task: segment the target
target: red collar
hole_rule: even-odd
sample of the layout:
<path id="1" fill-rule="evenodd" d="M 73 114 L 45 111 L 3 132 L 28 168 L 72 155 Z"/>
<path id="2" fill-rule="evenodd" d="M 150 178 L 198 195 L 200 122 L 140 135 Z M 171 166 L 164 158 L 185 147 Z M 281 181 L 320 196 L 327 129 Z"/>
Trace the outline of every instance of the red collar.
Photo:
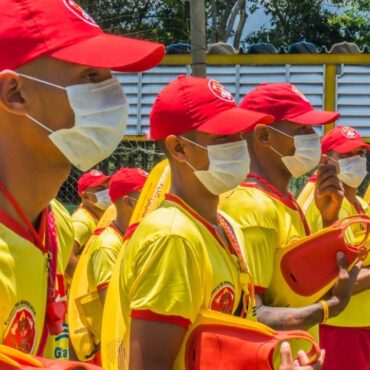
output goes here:
<path id="1" fill-rule="evenodd" d="M 289 190 L 287 196 L 282 193 L 273 185 L 261 176 L 257 174 L 251 173 L 247 175 L 247 181 L 240 185 L 244 187 L 249 187 L 256 188 L 263 192 L 267 193 L 267 194 L 283 203 L 290 208 L 298 212 L 300 216 L 303 223 L 306 235 L 310 235 L 311 231 L 304 214 L 302 210 L 298 204 L 293 194 Z M 248 182 L 248 179 L 252 179 L 251 178 L 257 181 L 260 184 Z"/>

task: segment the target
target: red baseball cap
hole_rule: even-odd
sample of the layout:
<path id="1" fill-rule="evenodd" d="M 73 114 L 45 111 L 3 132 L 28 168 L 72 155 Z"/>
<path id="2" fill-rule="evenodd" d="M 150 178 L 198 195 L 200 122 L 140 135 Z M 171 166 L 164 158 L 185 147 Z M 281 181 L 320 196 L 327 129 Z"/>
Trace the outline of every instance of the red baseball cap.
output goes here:
<path id="1" fill-rule="evenodd" d="M 111 178 L 109 186 L 109 195 L 113 203 L 118 199 L 123 197 L 133 192 L 140 191 L 143 187 L 148 176 L 146 172 L 139 168 L 120 168 Z"/>
<path id="2" fill-rule="evenodd" d="M 146 41 L 106 34 L 84 10 L 73 0 L 0 0 L 0 71 L 7 69 L 15 69 L 42 56 L 47 56 L 77 64 L 120 71 L 131 72 L 143 71 L 152 68 L 160 62 L 164 55 L 165 50 L 163 45 Z"/>
<path id="3" fill-rule="evenodd" d="M 363 148 L 370 152 L 370 145 L 366 144 L 363 140 L 358 132 L 354 128 L 347 126 L 338 126 L 331 130 L 323 137 L 321 145 L 322 145 L 322 153 L 325 154 L 333 150 L 334 151 L 342 154 L 347 153 L 359 148 Z"/>
<path id="4" fill-rule="evenodd" d="M 193 77 L 180 76 L 170 83 L 160 92 L 155 101 L 150 114 L 150 137 L 155 140 L 161 140 L 172 134 L 177 135 L 193 130 L 206 133 L 220 135 L 231 135 L 240 132 L 249 132 L 253 130 L 256 124 L 261 123 L 269 124 L 275 119 L 271 116 L 238 108 L 231 93 L 223 86 L 218 82 L 212 79 Z"/>
<path id="5" fill-rule="evenodd" d="M 304 95 L 295 85 L 288 83 L 270 83 L 272 84 L 263 83 L 247 94 L 240 103 L 239 107 L 271 115 L 275 117 L 275 122 L 287 121 L 298 124 L 307 125 L 324 125 L 335 121 L 339 118 L 340 114 L 336 112 L 323 111 L 315 109 Z"/>
<path id="6" fill-rule="evenodd" d="M 92 170 L 88 172 L 83 174 L 80 178 L 77 183 L 78 190 L 79 196 L 84 191 L 89 188 L 92 188 L 100 185 L 104 183 L 109 180 L 110 180 L 111 177 L 106 175 L 100 171 L 98 170 Z"/>

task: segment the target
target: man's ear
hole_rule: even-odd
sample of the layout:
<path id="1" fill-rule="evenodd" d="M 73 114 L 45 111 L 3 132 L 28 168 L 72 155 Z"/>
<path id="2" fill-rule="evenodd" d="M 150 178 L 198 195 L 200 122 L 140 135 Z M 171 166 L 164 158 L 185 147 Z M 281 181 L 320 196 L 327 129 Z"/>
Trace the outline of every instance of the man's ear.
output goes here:
<path id="1" fill-rule="evenodd" d="M 270 140 L 268 126 L 267 126 L 263 124 L 259 124 L 255 126 L 254 132 L 255 138 L 261 145 L 268 146 L 270 145 Z"/>
<path id="2" fill-rule="evenodd" d="M 169 154 L 170 154 L 171 158 L 179 162 L 185 162 L 186 160 L 185 147 L 186 145 L 190 145 L 174 135 L 169 135 L 165 140 L 165 145 Z"/>
<path id="3" fill-rule="evenodd" d="M 0 107 L 6 111 L 13 114 L 22 115 L 26 114 L 27 110 L 27 105 L 25 100 L 22 95 L 21 89 L 22 85 L 20 81 L 19 76 L 15 71 L 5 70 L 0 72 Z"/>

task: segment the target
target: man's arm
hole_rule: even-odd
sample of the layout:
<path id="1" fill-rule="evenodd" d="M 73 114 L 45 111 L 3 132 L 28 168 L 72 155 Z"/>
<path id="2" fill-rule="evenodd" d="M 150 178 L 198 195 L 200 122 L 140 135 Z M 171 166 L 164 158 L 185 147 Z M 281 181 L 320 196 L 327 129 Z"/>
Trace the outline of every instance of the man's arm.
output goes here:
<path id="1" fill-rule="evenodd" d="M 353 289 L 353 294 L 357 294 L 363 291 L 370 289 L 370 267 L 363 267 L 360 271 Z"/>
<path id="2" fill-rule="evenodd" d="M 159 321 L 146 320 L 133 318 L 131 322 L 130 353 L 129 370 L 171 370 L 176 357 L 180 349 L 186 330 L 186 329 L 178 325 Z"/>
<path id="3" fill-rule="evenodd" d="M 69 282 L 72 280 L 74 274 L 79 258 L 80 251 L 81 249 L 80 244 L 76 241 L 74 241 L 72 250 L 68 264 L 66 270 L 66 277 Z"/>
<path id="4" fill-rule="evenodd" d="M 256 295 L 257 315 L 258 320 L 266 325 L 278 330 L 307 329 L 323 321 L 324 313 L 322 304 L 318 303 L 299 308 L 274 307 L 264 306 L 262 295 Z M 339 273 L 337 283 L 333 288 L 330 295 L 326 300 L 329 307 L 329 317 L 337 316 L 347 305 L 352 294 L 353 288 L 362 265 L 360 261 L 349 273 L 347 269 L 347 265 L 343 252 L 337 253 L 337 261 L 339 269 Z"/>

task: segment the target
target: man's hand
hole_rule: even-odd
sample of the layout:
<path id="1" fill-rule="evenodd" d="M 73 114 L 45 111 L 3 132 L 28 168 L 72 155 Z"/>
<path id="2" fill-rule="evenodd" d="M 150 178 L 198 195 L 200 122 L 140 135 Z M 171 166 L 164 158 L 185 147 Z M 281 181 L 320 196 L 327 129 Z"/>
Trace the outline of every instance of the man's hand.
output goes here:
<path id="1" fill-rule="evenodd" d="M 330 226 L 334 222 L 337 220 L 344 196 L 344 189 L 342 184 L 337 175 L 336 166 L 329 164 L 327 155 L 323 155 L 317 171 L 317 178 L 314 197 L 315 197 L 315 203 L 322 217 L 324 227 Z"/>
<path id="2" fill-rule="evenodd" d="M 352 269 L 350 272 L 346 269 L 348 268 L 346 259 L 343 252 L 337 252 L 337 261 L 339 272 L 338 279 L 331 292 L 331 297 L 327 301 L 329 308 L 329 317 L 337 316 L 341 312 L 342 312 L 347 305 L 351 297 L 353 290 L 355 284 L 359 273 L 362 267 L 362 261 L 358 262 Z"/>
<path id="3" fill-rule="evenodd" d="M 318 370 L 322 369 L 325 357 L 325 351 L 323 350 L 321 351 L 320 356 L 317 362 L 312 365 L 306 365 L 309 363 L 309 359 L 304 351 L 298 351 L 298 359 L 293 361 L 292 357 L 291 350 L 289 343 L 285 342 L 281 345 L 280 354 L 280 366 L 279 370 Z"/>

